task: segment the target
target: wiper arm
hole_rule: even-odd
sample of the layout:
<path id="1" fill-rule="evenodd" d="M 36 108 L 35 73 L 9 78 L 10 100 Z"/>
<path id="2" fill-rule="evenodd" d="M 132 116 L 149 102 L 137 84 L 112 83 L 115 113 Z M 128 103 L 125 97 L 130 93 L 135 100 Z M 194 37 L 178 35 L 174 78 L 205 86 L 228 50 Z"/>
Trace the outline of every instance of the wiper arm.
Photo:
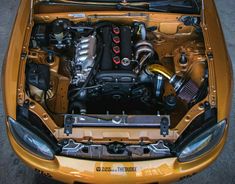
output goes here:
<path id="1" fill-rule="evenodd" d="M 149 10 L 148 5 L 149 4 L 141 5 L 142 6 L 138 5 L 124 4 L 120 4 L 122 3 L 116 5 L 116 7 L 117 10 L 135 10 L 144 11 L 148 11 Z"/>
<path id="2" fill-rule="evenodd" d="M 106 8 L 110 8 L 120 10 L 131 10 L 144 11 L 148 11 L 148 3 L 144 2 L 132 3 L 115 3 L 111 1 L 112 2 L 104 2 L 100 1 L 95 2 L 91 1 L 85 1 L 67 0 L 51 0 L 49 1 L 39 1 L 38 4 L 58 5 L 71 6 L 76 6 L 81 7 L 79 6 L 86 7 L 90 8 L 88 7 Z"/>
<path id="3" fill-rule="evenodd" d="M 76 6 L 91 7 L 104 7 L 102 8 L 111 7 L 115 7 L 117 3 L 109 2 L 111 3 L 101 2 L 84 1 L 70 0 L 41 0 L 40 2 L 39 0 L 37 4 L 41 4 L 56 5 L 72 6 Z"/>
<path id="4" fill-rule="evenodd" d="M 136 0 L 135 2 L 121 3 L 116 4 L 116 9 L 121 10 L 130 10 L 149 11 L 167 12 L 178 13 L 200 13 L 200 6 L 197 1 L 198 0 L 190 0 L 192 1 L 186 0 L 166 0 L 144 1 L 138 1 Z"/>
<path id="5" fill-rule="evenodd" d="M 190 13 L 198 13 L 200 12 L 200 8 L 196 0 L 187 1 L 183 0 L 160 0 L 156 1 L 153 1 L 149 3 L 149 11 L 159 11 L 159 9 L 163 11 L 169 12 L 173 12 Z"/>
<path id="6" fill-rule="evenodd" d="M 184 0 L 169 0 L 141 1 L 137 1 L 125 3 L 120 3 L 118 0 L 116 3 L 112 1 L 108 2 L 104 1 L 100 1 L 95 2 L 91 1 L 87 1 L 67 0 L 52 0 L 48 1 L 39 1 L 39 3 L 43 3 L 51 5 L 69 5 L 78 6 L 89 7 L 106 8 L 110 8 L 120 10 L 127 10 L 148 11 L 168 12 L 179 13 L 199 13 L 200 9 L 199 4 L 198 6 L 197 0 L 190 0 L 192 1 Z"/>
<path id="7" fill-rule="evenodd" d="M 196 0 L 189 1 L 181 0 L 173 1 L 175 0 L 160 0 L 156 1 L 151 1 L 145 4 L 146 5 L 142 5 L 131 3 L 123 4 L 121 3 L 116 5 L 116 8 L 119 10 L 132 10 L 151 11 L 165 12 L 180 13 L 199 13 L 200 9 L 199 5 L 197 4 Z"/>

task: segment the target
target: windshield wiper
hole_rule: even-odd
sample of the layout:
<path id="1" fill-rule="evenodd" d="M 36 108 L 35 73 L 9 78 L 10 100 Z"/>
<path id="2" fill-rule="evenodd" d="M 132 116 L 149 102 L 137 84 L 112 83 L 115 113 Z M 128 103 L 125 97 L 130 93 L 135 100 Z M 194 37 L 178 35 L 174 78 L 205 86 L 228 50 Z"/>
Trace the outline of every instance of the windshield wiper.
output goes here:
<path id="1" fill-rule="evenodd" d="M 176 13 L 180 12 L 183 13 L 200 13 L 200 7 L 199 3 L 195 0 L 187 1 L 189 0 L 161 0 L 157 1 L 154 1 L 149 3 L 149 11 L 158 11 L 159 9 L 164 10 L 167 12 L 171 12 Z"/>
<path id="2" fill-rule="evenodd" d="M 93 7 L 102 8 L 110 8 L 120 10 L 128 10 L 145 11 L 160 12 L 181 13 L 190 13 L 188 14 L 196 13 L 200 13 L 200 5 L 198 0 L 155 0 L 149 1 L 137 0 L 129 1 L 126 3 L 122 3 L 119 1 L 105 0 L 107 1 L 101 0 L 82 1 L 76 0 L 53 0 L 45 1 L 41 0 L 39 3 L 47 4 L 52 5 L 69 5 L 85 7 L 90 7 L 95 8 Z"/>
<path id="3" fill-rule="evenodd" d="M 154 11 L 162 12 L 181 13 L 200 13 L 200 6 L 196 0 L 190 0 L 192 1 L 184 0 L 160 0 L 156 1 L 151 1 L 145 4 L 145 6 L 141 6 L 137 4 L 132 3 L 126 4 L 121 4 L 121 3 L 116 5 L 117 9 L 121 10 L 130 9 L 134 10 L 151 11 L 156 12 Z"/>

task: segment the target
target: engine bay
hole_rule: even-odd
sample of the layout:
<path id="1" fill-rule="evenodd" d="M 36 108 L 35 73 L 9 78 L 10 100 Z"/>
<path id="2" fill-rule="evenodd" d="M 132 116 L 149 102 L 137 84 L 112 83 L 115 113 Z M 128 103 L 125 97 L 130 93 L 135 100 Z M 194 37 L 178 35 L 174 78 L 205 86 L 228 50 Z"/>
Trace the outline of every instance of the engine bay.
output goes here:
<path id="1" fill-rule="evenodd" d="M 17 98 L 17 120 L 28 126 L 40 130 L 46 142 L 51 145 L 58 155 L 80 158 L 104 160 L 135 160 L 152 159 L 172 156 L 175 143 L 192 124 L 200 124 L 206 117 L 204 112 L 217 113 L 211 110 L 216 106 L 213 75 L 213 68 L 208 51 L 206 36 L 202 28 L 201 16 L 181 14 L 149 12 L 144 13 L 119 11 L 89 11 L 81 13 L 63 11 L 60 6 L 53 6 L 53 10 L 39 7 L 35 7 L 32 22 L 26 29 L 25 37 L 19 72 Z"/>
<path id="2" fill-rule="evenodd" d="M 41 23 L 35 24 L 31 35 L 30 46 L 30 52 L 26 68 L 26 90 L 31 97 L 36 101 L 45 106 L 49 113 L 54 114 L 80 114 L 113 115 L 117 114 L 126 115 L 168 115 L 175 116 L 173 122 L 179 121 L 192 106 L 204 98 L 207 94 L 208 72 L 202 33 L 198 27 L 194 26 L 194 30 L 188 33 L 183 33 L 176 35 L 169 35 L 160 33 L 157 26 L 149 26 L 142 22 L 135 22 L 127 23 L 106 21 L 90 22 L 73 22 L 64 18 L 60 18 L 48 23 Z M 199 21 L 197 17 L 195 21 Z M 188 26 L 192 29 L 193 26 Z"/>
<path id="3" fill-rule="evenodd" d="M 74 183 L 82 181 L 87 182 L 99 175 L 94 181 L 104 181 L 101 172 L 106 172 L 108 180 L 116 179 L 123 181 L 133 175 L 131 181 L 146 182 L 146 175 L 153 182 L 168 182 L 172 169 L 173 179 L 182 179 L 193 170 L 197 172 L 211 163 L 221 151 L 228 133 L 230 104 L 232 92 L 232 71 L 221 27 L 215 5 L 212 1 L 152 1 L 93 1 L 43 0 L 41 1 L 22 1 L 16 19 L 3 69 L 3 97 L 5 108 L 7 134 L 13 149 L 21 159 L 42 174 Z M 154 176 L 158 170 L 163 177 L 158 181 Z M 85 170 L 81 165 L 86 165 Z"/>

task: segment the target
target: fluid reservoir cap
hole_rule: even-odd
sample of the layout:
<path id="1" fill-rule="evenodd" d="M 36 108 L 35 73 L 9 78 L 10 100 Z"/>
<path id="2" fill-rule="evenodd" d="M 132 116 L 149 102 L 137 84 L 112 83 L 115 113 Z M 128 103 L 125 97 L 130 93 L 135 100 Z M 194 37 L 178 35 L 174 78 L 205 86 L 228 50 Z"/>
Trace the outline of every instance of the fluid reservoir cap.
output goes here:
<path id="1" fill-rule="evenodd" d="M 129 58 L 124 58 L 121 60 L 121 64 L 124 66 L 128 66 L 132 63 L 131 62 Z"/>
<path id="2" fill-rule="evenodd" d="M 54 62 L 54 58 L 53 53 L 48 52 L 50 53 L 48 53 L 47 62 L 50 64 Z"/>
<path id="3" fill-rule="evenodd" d="M 164 100 L 165 102 L 165 108 L 167 108 L 167 110 L 172 110 L 176 107 L 177 103 L 176 97 L 173 95 L 168 95 L 170 96 L 166 96 Z"/>
<path id="4" fill-rule="evenodd" d="M 179 63 L 183 65 L 186 65 L 188 61 L 187 62 L 187 57 L 185 52 L 183 52 L 182 51 L 181 56 L 179 60 Z"/>
<path id="5" fill-rule="evenodd" d="M 53 34 L 57 35 L 63 33 L 64 32 L 64 28 L 63 25 L 61 25 L 58 23 L 54 25 L 52 29 L 53 33 Z"/>

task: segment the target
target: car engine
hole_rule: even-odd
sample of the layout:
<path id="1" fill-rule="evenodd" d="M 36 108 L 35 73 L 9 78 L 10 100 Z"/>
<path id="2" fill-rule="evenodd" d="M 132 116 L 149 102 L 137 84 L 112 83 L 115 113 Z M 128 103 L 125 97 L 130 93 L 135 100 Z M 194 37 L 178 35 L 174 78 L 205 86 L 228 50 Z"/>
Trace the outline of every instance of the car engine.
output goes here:
<path id="1" fill-rule="evenodd" d="M 72 79 L 69 94 L 71 111 L 79 109 L 82 111 L 86 110 L 85 104 L 93 103 L 96 101 L 102 105 L 103 111 L 108 110 L 114 113 L 120 113 L 123 108 L 129 104 L 136 104 L 141 103 L 150 105 L 152 103 L 150 99 L 152 98 L 154 87 L 153 82 L 161 84 L 163 81 L 157 81 L 151 77 L 146 77 L 146 64 L 154 63 L 157 57 L 150 42 L 146 41 L 146 32 L 145 25 L 141 24 L 132 26 L 120 26 L 109 23 L 98 25 L 98 28 L 90 34 L 85 37 L 80 38 L 75 45 L 75 58 L 70 62 L 72 70 L 71 73 Z M 136 35 L 139 28 L 140 30 L 140 35 Z M 156 89 L 160 94 L 162 89 Z M 102 104 L 103 101 L 110 103 Z M 88 80 L 90 84 L 87 85 Z M 104 44 L 98 44 L 102 42 Z"/>
<path id="2" fill-rule="evenodd" d="M 161 60 L 163 58 L 157 51 L 159 46 L 155 43 L 158 38 L 154 36 L 154 32 L 157 28 L 153 26 L 148 28 L 143 22 L 134 22 L 127 24 L 114 22 L 102 21 L 93 23 L 89 22 L 83 22 L 75 23 L 67 19 L 56 19 L 52 23 L 46 24 L 39 24 L 35 26 L 31 38 L 31 48 L 32 52 L 38 52 L 39 49 L 44 52 L 44 59 L 49 67 L 59 59 L 58 74 L 68 79 L 66 84 L 60 89 L 64 92 L 64 86 L 68 86 L 65 93 L 67 98 L 62 105 L 65 108 L 64 113 L 75 114 L 147 114 L 168 113 L 175 109 L 180 104 L 185 104 L 190 105 L 203 95 L 198 95 L 201 85 L 196 82 L 191 78 L 190 73 L 195 64 L 189 65 L 188 53 L 184 49 L 178 50 L 178 58 L 179 65 L 184 66 L 184 70 L 176 71 L 175 66 L 171 67 L 164 66 Z M 52 82 L 57 88 L 52 86 L 40 88 L 40 81 L 49 85 L 46 78 L 56 76 L 47 76 L 34 72 L 33 76 L 29 74 L 27 79 L 28 87 L 31 95 L 37 93 L 37 96 L 41 96 L 38 101 L 43 100 L 46 105 L 55 103 L 52 98 L 63 101 L 60 97 L 54 97 L 61 92 L 58 86 L 62 81 Z M 31 73 L 32 63 L 33 57 L 28 63 L 28 73 Z M 35 78 L 41 78 L 36 85 L 34 81 Z M 38 90 L 42 91 L 38 95 Z M 35 93 L 35 85 L 37 89 Z"/>

